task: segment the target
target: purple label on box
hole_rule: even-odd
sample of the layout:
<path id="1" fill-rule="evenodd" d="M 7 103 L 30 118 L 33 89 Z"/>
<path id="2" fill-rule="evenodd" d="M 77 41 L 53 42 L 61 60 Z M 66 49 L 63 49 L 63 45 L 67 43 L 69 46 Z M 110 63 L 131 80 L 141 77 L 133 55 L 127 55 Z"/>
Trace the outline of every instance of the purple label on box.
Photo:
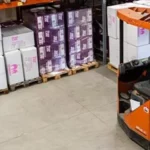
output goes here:
<path id="1" fill-rule="evenodd" d="M 75 12 L 74 11 L 70 11 L 67 13 L 68 19 L 68 24 L 69 26 L 75 24 Z"/>
<path id="2" fill-rule="evenodd" d="M 52 66 L 52 60 L 46 60 L 46 73 L 49 73 L 53 71 Z"/>
<path id="3" fill-rule="evenodd" d="M 58 26 L 64 26 L 64 13 L 60 12 L 62 13 L 58 13 L 57 15 L 58 21 Z"/>
<path id="4" fill-rule="evenodd" d="M 93 49 L 93 40 L 92 36 L 89 36 L 87 39 L 87 48 L 89 49 Z"/>
<path id="5" fill-rule="evenodd" d="M 82 39 L 81 42 L 81 50 L 83 51 L 88 49 L 88 37 L 86 37 Z"/>
<path id="6" fill-rule="evenodd" d="M 40 62 L 41 60 L 45 60 L 46 57 L 46 53 L 45 46 L 41 46 L 39 47 L 38 48 L 39 58 Z"/>
<path id="7" fill-rule="evenodd" d="M 93 32 L 92 23 L 87 23 L 87 35 L 89 36 L 93 35 Z"/>
<path id="8" fill-rule="evenodd" d="M 38 45 L 44 45 L 45 43 L 45 36 L 43 31 L 39 31 L 37 34 L 37 39 Z"/>
<path id="9" fill-rule="evenodd" d="M 46 59 L 52 59 L 52 52 L 51 45 L 47 45 L 45 46 L 46 52 Z"/>
<path id="10" fill-rule="evenodd" d="M 69 40 L 74 40 L 80 38 L 81 34 L 80 33 L 80 26 L 71 26 L 73 27 L 68 27 L 68 32 Z"/>
<path id="11" fill-rule="evenodd" d="M 75 41 L 70 41 L 69 44 L 69 54 L 73 54 L 76 53 L 75 45 Z"/>
<path id="12" fill-rule="evenodd" d="M 51 31 L 49 30 L 45 30 L 44 34 L 45 32 L 45 44 L 51 44 Z"/>
<path id="13" fill-rule="evenodd" d="M 66 61 L 65 57 L 61 57 L 63 58 L 57 58 L 52 60 L 53 71 L 58 71 L 62 70 L 66 68 Z"/>
<path id="14" fill-rule="evenodd" d="M 55 58 L 59 58 L 63 56 L 65 56 L 65 44 L 63 43 L 59 43 L 61 44 L 53 44 L 51 45 L 52 51 L 52 57 Z"/>
<path id="15" fill-rule="evenodd" d="M 44 28 L 44 21 L 43 16 L 37 16 L 37 26 L 38 30 L 43 30 Z"/>
<path id="16" fill-rule="evenodd" d="M 80 40 L 76 40 L 75 43 L 75 50 L 76 52 L 80 52 L 81 50 L 81 41 Z"/>
<path id="17" fill-rule="evenodd" d="M 70 54 L 69 57 L 69 67 L 73 67 L 76 66 L 76 53 L 74 54 Z"/>
<path id="18" fill-rule="evenodd" d="M 88 11 L 86 12 L 87 16 L 87 22 L 92 22 L 92 9 L 90 8 L 86 10 Z"/>
<path id="19" fill-rule="evenodd" d="M 51 29 L 51 42 L 53 43 L 64 42 L 64 38 L 65 34 L 64 28 L 59 28 L 61 29 Z"/>

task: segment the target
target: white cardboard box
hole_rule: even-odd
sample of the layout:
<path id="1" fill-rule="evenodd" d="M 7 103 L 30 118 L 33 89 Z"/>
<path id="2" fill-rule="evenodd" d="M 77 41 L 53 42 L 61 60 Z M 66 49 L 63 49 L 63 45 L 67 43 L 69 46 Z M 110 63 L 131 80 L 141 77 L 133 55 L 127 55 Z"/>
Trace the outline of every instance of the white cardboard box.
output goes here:
<path id="1" fill-rule="evenodd" d="M 146 45 L 150 43 L 150 34 L 149 30 L 142 28 L 136 27 L 132 25 L 127 24 L 126 33 L 127 31 L 127 43 L 128 43 L 135 46 L 139 46 Z"/>
<path id="2" fill-rule="evenodd" d="M 128 55 L 128 43 L 126 42 L 124 42 L 124 63 L 129 62 Z"/>
<path id="3" fill-rule="evenodd" d="M 37 49 L 34 47 L 28 47 L 30 48 L 20 49 L 22 57 L 23 64 L 23 68 L 24 72 L 25 81 L 33 79 L 39 77 L 38 63 L 37 54 Z"/>
<path id="4" fill-rule="evenodd" d="M 117 68 L 118 68 L 118 66 L 120 61 L 119 57 L 120 59 L 119 55 L 120 57 L 119 46 L 119 39 L 116 39 L 109 37 L 109 52 L 110 60 L 110 64 Z"/>
<path id="5" fill-rule="evenodd" d="M 116 39 L 109 37 L 109 52 L 110 60 L 110 64 L 117 68 L 118 68 L 118 67 L 120 63 L 120 46 L 119 41 L 120 43 L 119 39 Z M 124 52 L 123 50 L 124 54 L 124 62 L 128 62 L 127 55 L 128 57 L 127 52 L 127 44 L 128 43 L 124 42 Z"/>
<path id="6" fill-rule="evenodd" d="M 3 55 L 3 50 L 2 41 L 0 41 L 0 55 Z"/>
<path id="7" fill-rule="evenodd" d="M 20 26 L 7 27 L 7 28 L 2 29 L 3 40 L 3 44 L 4 52 L 8 52 L 14 50 L 22 48 L 25 48 L 30 47 L 35 45 L 34 35 L 33 31 L 25 27 L 20 25 Z"/>
<path id="8" fill-rule="evenodd" d="M 127 45 L 127 49 L 128 53 L 127 51 L 128 59 L 128 61 L 131 61 L 137 59 L 141 59 L 146 58 L 150 56 L 150 44 L 142 46 L 137 47 L 130 44 Z"/>
<path id="9" fill-rule="evenodd" d="M 108 29 L 108 36 L 112 37 L 113 38 L 119 38 L 120 36 L 120 22 L 118 17 L 117 16 L 117 10 L 131 7 L 135 6 L 135 4 L 131 3 L 124 3 L 126 4 L 121 4 L 112 6 L 108 6 L 107 9 L 107 13 Z M 124 32 L 124 41 L 126 41 L 126 32 Z M 124 23 L 124 31 L 126 27 L 126 23 Z"/>
<path id="10" fill-rule="evenodd" d="M 19 50 L 14 50 L 16 51 L 13 51 L 5 53 L 6 62 L 7 70 L 8 79 L 9 85 L 11 85 L 22 82 L 24 81 L 23 70 L 22 65 L 21 54 Z"/>
<path id="11" fill-rule="evenodd" d="M 4 89 L 8 88 L 7 84 L 6 71 L 5 66 L 4 57 L 2 56 L 0 56 L 0 90 L 4 90 Z"/>

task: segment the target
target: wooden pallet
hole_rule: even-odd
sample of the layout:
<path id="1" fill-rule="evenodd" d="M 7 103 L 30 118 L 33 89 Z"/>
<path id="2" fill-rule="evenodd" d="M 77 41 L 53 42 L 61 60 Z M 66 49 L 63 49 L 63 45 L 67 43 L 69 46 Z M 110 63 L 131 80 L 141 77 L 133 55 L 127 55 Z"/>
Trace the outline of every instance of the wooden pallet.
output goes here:
<path id="1" fill-rule="evenodd" d="M 4 89 L 2 89 L 0 90 L 0 94 L 8 94 L 9 92 L 8 88 Z"/>
<path id="2" fill-rule="evenodd" d="M 17 87 L 18 88 L 21 87 L 25 87 L 25 82 L 19 82 L 21 83 L 14 84 L 9 86 L 11 91 L 15 91 Z"/>
<path id="3" fill-rule="evenodd" d="M 100 63 L 96 61 L 92 61 L 94 62 L 89 62 L 91 63 L 84 64 L 80 66 L 73 67 L 71 70 L 72 70 L 72 74 L 75 74 L 79 72 L 84 71 L 84 72 L 88 71 L 93 68 L 98 68 L 100 65 Z"/>
<path id="4" fill-rule="evenodd" d="M 118 69 L 112 65 L 113 64 L 108 63 L 107 68 L 117 74 L 118 73 Z"/>
<path id="5" fill-rule="evenodd" d="M 49 80 L 52 79 L 57 80 L 64 76 L 71 76 L 72 75 L 72 71 L 69 69 L 65 69 L 61 71 L 54 73 L 56 72 L 49 73 L 41 76 L 44 83 L 45 83 Z"/>
<path id="6" fill-rule="evenodd" d="M 37 83 L 38 84 L 42 83 L 42 81 L 41 77 L 39 77 L 26 81 L 25 82 L 25 86 L 27 87 L 32 84 Z"/>

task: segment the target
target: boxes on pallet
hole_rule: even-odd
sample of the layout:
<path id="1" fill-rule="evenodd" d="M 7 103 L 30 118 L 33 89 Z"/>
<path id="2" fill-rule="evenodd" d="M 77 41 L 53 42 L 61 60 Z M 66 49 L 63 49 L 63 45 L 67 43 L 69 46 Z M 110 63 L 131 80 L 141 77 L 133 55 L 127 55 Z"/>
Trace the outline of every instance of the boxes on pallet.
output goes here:
<path id="1" fill-rule="evenodd" d="M 33 31 L 21 25 L 19 26 L 13 26 L 2 29 L 3 39 L 3 44 L 4 52 L 8 52 L 14 50 L 22 48 L 30 47 L 35 45 L 34 36 L 34 35 Z"/>
<path id="2" fill-rule="evenodd" d="M 7 85 L 6 71 L 5 66 L 4 57 L 2 56 L 0 56 L 0 90 L 3 90 L 8 88 Z"/>
<path id="3" fill-rule="evenodd" d="M 28 48 L 20 49 L 22 57 L 23 64 L 23 68 L 25 81 L 31 80 L 35 78 L 38 78 L 39 77 L 38 62 L 37 55 L 37 51 L 36 47 L 30 47 Z"/>
<path id="4" fill-rule="evenodd" d="M 109 50 L 110 60 L 110 64 L 117 68 L 119 67 L 120 61 L 120 45 L 119 41 L 120 43 L 119 39 L 117 39 L 109 37 Z M 125 42 L 123 43 L 124 47 L 124 62 L 127 62 L 128 61 L 127 54 L 127 50 L 128 46 L 127 48 L 127 42 Z"/>
<path id="5" fill-rule="evenodd" d="M 18 84 L 16 83 L 24 82 L 23 69 L 22 65 L 21 54 L 19 50 L 14 50 L 16 51 L 13 51 L 5 53 L 6 64 L 7 68 L 7 73 L 9 85 Z"/>
<path id="6" fill-rule="evenodd" d="M 141 59 L 146 58 L 150 56 L 150 44 L 137 47 L 138 46 L 134 46 L 130 44 L 127 44 L 127 49 L 125 49 L 126 56 L 129 62 L 130 61 L 137 59 Z"/>
<path id="7" fill-rule="evenodd" d="M 125 32 L 127 32 L 127 43 L 128 43 L 135 46 L 141 46 L 149 44 L 150 40 L 150 34 L 149 30 L 142 28 L 137 27 L 132 25 L 127 24 L 127 27 Z"/>
<path id="8" fill-rule="evenodd" d="M 83 9 L 72 11 L 68 11 L 67 14 L 68 25 L 67 23 L 68 29 L 68 55 L 69 53 L 68 64 L 70 68 L 77 66 L 75 65 L 80 65 L 93 61 L 94 58 L 93 53 L 93 40 L 92 21 L 92 10 L 87 8 L 88 9 Z"/>
<path id="9" fill-rule="evenodd" d="M 51 13 L 47 11 L 43 10 L 41 11 L 37 10 L 36 12 L 31 10 L 27 12 L 25 12 L 25 24 L 32 29 L 33 29 L 36 35 L 36 43 L 39 59 L 39 66 L 40 74 L 44 74 L 49 73 L 53 71 L 59 71 L 63 69 L 66 69 L 66 56 L 65 37 L 64 18 L 64 13 L 60 12 L 56 13 Z M 32 17 L 32 21 L 31 19 Z"/>
<path id="10" fill-rule="evenodd" d="M 119 18 L 117 16 L 117 12 L 119 9 L 130 8 L 128 7 L 133 7 L 137 4 L 129 3 L 124 3 L 126 4 L 121 4 L 112 6 L 108 6 L 107 9 L 107 14 L 108 30 L 108 36 L 112 37 L 113 38 L 119 38 L 120 36 L 120 25 Z M 126 32 L 123 33 L 125 33 L 124 35 L 124 39 L 126 42 Z M 126 23 L 124 23 L 124 31 L 126 28 Z"/>

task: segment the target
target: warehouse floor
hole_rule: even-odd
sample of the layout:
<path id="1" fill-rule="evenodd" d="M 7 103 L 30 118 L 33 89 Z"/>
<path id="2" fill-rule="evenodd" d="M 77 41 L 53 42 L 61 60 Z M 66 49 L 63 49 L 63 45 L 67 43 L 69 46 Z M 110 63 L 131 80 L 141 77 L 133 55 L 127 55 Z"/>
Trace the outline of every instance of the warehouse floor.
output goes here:
<path id="1" fill-rule="evenodd" d="M 105 66 L 100 68 L 84 73 L 82 73 L 72 76 L 49 82 L 45 84 L 41 84 L 18 90 L 15 92 L 0 97 L 0 150 L 143 150 L 130 140 L 127 137 L 117 124 L 116 111 L 116 78 L 115 74 L 107 70 Z"/>

